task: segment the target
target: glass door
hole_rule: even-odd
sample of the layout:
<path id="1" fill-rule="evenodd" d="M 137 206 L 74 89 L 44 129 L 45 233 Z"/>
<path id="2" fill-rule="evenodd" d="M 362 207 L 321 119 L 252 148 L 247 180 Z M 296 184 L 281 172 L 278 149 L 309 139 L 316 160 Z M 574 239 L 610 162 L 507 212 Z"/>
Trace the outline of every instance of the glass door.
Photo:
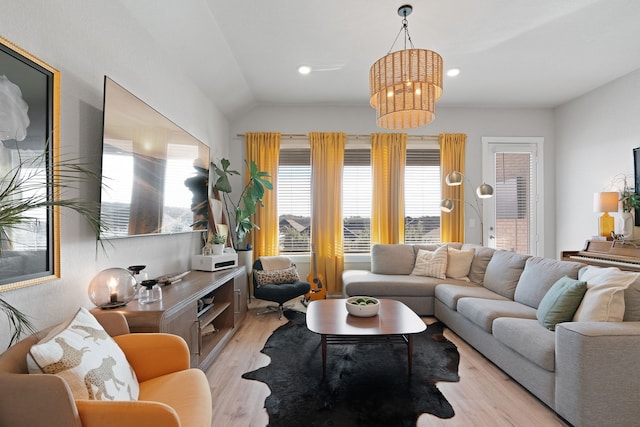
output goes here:
<path id="1" fill-rule="evenodd" d="M 541 167 L 538 154 L 541 149 L 542 138 L 483 138 L 484 163 L 483 172 L 483 179 L 494 187 L 494 198 L 484 200 L 483 210 L 485 234 L 488 238 L 488 246 L 498 249 L 508 250 L 536 256 L 541 245 L 539 233 L 542 215 L 539 190 L 543 187 L 540 182 L 541 175 L 539 171 Z"/>

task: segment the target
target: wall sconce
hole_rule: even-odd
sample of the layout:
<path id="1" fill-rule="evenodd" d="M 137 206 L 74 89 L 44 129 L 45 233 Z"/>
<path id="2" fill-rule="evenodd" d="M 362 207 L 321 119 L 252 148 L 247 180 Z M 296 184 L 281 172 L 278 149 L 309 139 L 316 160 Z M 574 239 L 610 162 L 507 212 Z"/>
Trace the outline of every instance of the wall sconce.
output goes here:
<path id="1" fill-rule="evenodd" d="M 477 187 L 474 195 L 475 201 L 475 205 L 467 201 L 464 202 L 472 207 L 478 216 L 481 227 L 481 244 L 484 244 L 484 236 L 483 217 L 479 198 L 480 199 L 490 198 L 493 197 L 494 189 L 488 184 L 484 183 Z M 445 176 L 445 183 L 450 186 L 460 186 L 465 180 L 469 182 L 462 172 L 454 171 Z M 455 205 L 454 201 L 461 201 L 458 199 L 442 199 L 440 206 L 441 211 L 446 212 L 450 212 L 454 209 Z"/>
<path id="2" fill-rule="evenodd" d="M 97 306 L 103 309 L 111 309 L 124 306 L 134 298 L 135 294 L 136 281 L 134 277 L 128 270 L 121 268 L 109 268 L 98 273 L 91 281 L 89 285 L 88 292 L 90 300 Z"/>
<path id="3" fill-rule="evenodd" d="M 600 192 L 598 193 L 594 193 L 594 212 L 603 213 L 599 219 L 599 235 L 607 238 L 611 238 L 614 227 L 614 218 L 607 213 L 610 212 L 617 212 L 618 210 L 619 192 Z"/>

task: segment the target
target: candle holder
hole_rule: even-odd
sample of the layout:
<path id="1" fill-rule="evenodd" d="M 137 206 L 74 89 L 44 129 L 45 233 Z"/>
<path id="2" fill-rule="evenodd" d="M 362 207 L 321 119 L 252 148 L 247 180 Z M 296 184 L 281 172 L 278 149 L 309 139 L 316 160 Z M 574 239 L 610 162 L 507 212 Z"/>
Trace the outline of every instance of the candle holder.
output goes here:
<path id="1" fill-rule="evenodd" d="M 98 273 L 91 281 L 89 285 L 88 292 L 90 300 L 98 307 L 102 309 L 112 309 L 124 306 L 134 298 L 136 281 L 134 277 L 128 270 L 121 268 L 109 268 Z"/>

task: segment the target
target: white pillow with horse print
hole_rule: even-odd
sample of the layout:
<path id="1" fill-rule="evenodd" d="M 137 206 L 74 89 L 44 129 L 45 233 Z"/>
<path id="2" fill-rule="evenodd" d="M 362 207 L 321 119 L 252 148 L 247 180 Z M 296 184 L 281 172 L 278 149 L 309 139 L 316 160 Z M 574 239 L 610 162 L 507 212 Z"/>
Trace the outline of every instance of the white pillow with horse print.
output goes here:
<path id="1" fill-rule="evenodd" d="M 102 327 L 92 314 L 86 308 L 81 308 L 68 323 L 55 328 L 36 344 L 32 346 L 27 357 L 29 373 L 53 374 L 61 377 L 67 382 L 75 399 L 114 400 L 124 401 L 137 400 L 139 393 L 139 385 L 134 372 L 121 349 Z"/>

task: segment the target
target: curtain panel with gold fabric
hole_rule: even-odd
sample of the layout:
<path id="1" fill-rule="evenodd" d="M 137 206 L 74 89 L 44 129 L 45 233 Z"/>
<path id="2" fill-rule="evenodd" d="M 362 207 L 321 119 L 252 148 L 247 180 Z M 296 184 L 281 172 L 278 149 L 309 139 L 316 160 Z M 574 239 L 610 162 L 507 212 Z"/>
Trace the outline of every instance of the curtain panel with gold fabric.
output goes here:
<path id="1" fill-rule="evenodd" d="M 373 177 L 372 184 L 371 243 L 382 243 L 395 244 L 404 242 L 404 186 L 407 134 L 401 133 L 373 133 L 371 137 L 371 160 Z"/>
<path id="2" fill-rule="evenodd" d="M 316 269 L 318 273 L 324 276 L 328 293 L 342 293 L 342 274 L 344 267 L 343 232 L 342 197 L 342 183 L 346 134 L 337 132 L 326 133 L 320 132 L 310 132 L 309 137 L 311 153 L 312 177 L 312 193 L 311 198 L 312 204 L 311 243 L 312 249 L 316 254 Z"/>
<path id="3" fill-rule="evenodd" d="M 446 184 L 445 179 L 450 172 L 457 171 L 464 174 L 466 134 L 458 133 L 453 134 L 440 134 L 439 138 L 441 161 L 441 174 L 442 198 L 454 200 L 456 208 L 449 212 L 441 212 L 441 242 L 464 242 L 465 234 L 465 220 L 464 213 L 465 209 L 464 194 L 464 180 L 461 186 L 450 186 Z"/>
<path id="4" fill-rule="evenodd" d="M 245 134 L 246 152 L 246 161 L 250 166 L 252 161 L 256 163 L 258 170 L 270 173 L 273 189 L 265 191 L 263 199 L 263 206 L 258 205 L 253 221 L 260 229 L 253 229 L 249 236 L 249 242 L 253 247 L 254 260 L 261 256 L 269 256 L 278 255 L 279 251 L 278 241 L 279 235 L 279 224 L 277 208 L 277 180 L 281 134 L 276 132 L 251 132 Z M 249 177 L 245 175 L 247 183 Z"/>

